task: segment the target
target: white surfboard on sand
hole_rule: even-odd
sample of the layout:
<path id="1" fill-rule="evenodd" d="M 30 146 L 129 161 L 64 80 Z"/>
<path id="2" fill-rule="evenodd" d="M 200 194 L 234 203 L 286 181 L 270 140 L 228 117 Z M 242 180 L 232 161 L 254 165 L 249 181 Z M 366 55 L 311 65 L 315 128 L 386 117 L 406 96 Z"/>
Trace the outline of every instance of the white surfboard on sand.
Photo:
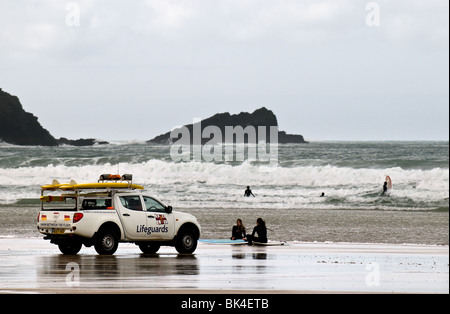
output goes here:
<path id="1" fill-rule="evenodd" d="M 199 242 L 207 244 L 224 245 L 243 245 L 248 244 L 248 242 L 240 239 L 236 240 L 222 239 L 200 239 Z M 252 244 L 255 246 L 280 246 L 289 245 L 284 241 L 270 241 L 267 243 L 253 242 Z"/>
<path id="2" fill-rule="evenodd" d="M 287 243 L 283 241 L 270 241 L 266 243 L 254 242 L 253 241 L 253 245 L 258 246 L 282 246 L 287 245 Z"/>
<path id="3" fill-rule="evenodd" d="M 247 242 L 243 240 L 238 239 L 240 240 L 221 239 L 200 239 L 199 242 L 200 242 L 208 244 L 227 245 L 240 245 L 247 244 Z"/>

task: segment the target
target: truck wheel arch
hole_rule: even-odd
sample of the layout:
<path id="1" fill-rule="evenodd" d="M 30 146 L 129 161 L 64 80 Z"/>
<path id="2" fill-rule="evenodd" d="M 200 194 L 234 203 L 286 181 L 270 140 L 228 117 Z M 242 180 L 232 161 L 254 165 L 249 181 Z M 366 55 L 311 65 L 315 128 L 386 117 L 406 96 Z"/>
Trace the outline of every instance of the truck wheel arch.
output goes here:
<path id="1" fill-rule="evenodd" d="M 184 224 L 179 228 L 177 233 L 176 236 L 182 232 L 186 231 L 184 230 L 189 230 L 193 231 L 197 239 L 197 241 L 200 237 L 200 231 L 196 225 L 190 222 Z"/>
<path id="2" fill-rule="evenodd" d="M 123 238 L 122 237 L 122 233 L 120 228 L 116 223 L 112 222 L 104 222 L 99 228 L 94 237 L 101 231 L 105 230 L 106 229 L 113 230 L 116 234 L 119 239 Z"/>

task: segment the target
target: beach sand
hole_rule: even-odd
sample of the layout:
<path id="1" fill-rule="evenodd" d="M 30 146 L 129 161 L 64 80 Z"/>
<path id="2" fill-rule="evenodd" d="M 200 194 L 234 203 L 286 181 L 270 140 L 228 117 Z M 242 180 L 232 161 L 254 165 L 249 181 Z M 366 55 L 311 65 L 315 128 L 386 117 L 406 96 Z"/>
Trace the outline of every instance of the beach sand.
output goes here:
<path id="1" fill-rule="evenodd" d="M 285 246 L 263 247 L 216 245 L 200 243 L 194 255 L 178 255 L 174 248 L 164 247 L 156 255 L 143 255 L 134 244 L 121 244 L 114 256 L 98 256 L 93 248 L 83 248 L 77 256 L 61 255 L 57 247 L 39 238 L 0 238 L 0 293 L 204 293 L 340 293 L 449 293 L 449 246 L 337 243 L 289 243 Z"/>

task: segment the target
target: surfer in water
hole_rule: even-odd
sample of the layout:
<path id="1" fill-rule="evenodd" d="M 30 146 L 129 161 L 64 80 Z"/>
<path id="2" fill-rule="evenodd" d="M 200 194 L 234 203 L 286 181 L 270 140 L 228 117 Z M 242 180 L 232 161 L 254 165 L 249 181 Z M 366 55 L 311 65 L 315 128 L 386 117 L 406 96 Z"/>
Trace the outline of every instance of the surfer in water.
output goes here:
<path id="1" fill-rule="evenodd" d="M 390 192 L 390 191 L 392 188 L 392 181 L 390 177 L 391 176 L 386 176 L 385 182 L 384 182 L 383 186 L 383 190 L 381 195 L 384 196 L 389 196 Z"/>
<path id="2" fill-rule="evenodd" d="M 244 193 L 244 197 L 248 197 L 252 196 L 255 197 L 255 196 L 252 192 L 249 185 L 248 187 L 247 185 L 247 188 Z"/>
<path id="3" fill-rule="evenodd" d="M 231 240 L 244 239 L 245 241 L 246 235 L 246 230 L 241 219 L 237 219 L 236 226 L 233 226 L 232 231 L 232 235 Z"/>
<path id="4" fill-rule="evenodd" d="M 252 245 L 254 241 L 255 242 L 262 243 L 266 243 L 268 242 L 267 235 L 267 229 L 264 221 L 260 218 L 258 218 L 256 223 L 258 224 L 254 227 L 252 234 L 247 236 L 247 240 L 249 245 Z M 254 235 L 257 234 L 257 236 Z"/>
<path id="5" fill-rule="evenodd" d="M 383 186 L 383 190 L 382 195 L 384 196 L 388 189 L 387 185 L 387 181 L 385 181 Z"/>

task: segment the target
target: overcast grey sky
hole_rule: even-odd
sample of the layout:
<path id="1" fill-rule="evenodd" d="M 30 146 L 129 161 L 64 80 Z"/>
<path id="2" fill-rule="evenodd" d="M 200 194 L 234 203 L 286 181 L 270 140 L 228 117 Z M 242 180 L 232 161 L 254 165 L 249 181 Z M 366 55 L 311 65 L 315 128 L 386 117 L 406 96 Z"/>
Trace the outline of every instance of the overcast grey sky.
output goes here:
<path id="1" fill-rule="evenodd" d="M 336 0 L 96 0 L 63 1 L 59 0 L 0 0 L 0 88 L 19 97 L 25 109 L 39 117 L 40 123 L 55 136 L 72 138 L 91 137 L 109 140 L 148 140 L 178 125 L 192 123 L 193 118 L 206 118 L 218 112 L 232 112 L 251 111 L 264 106 L 276 112 L 281 130 L 304 135 L 308 140 L 449 140 L 449 0 L 395 0 L 388 1 Z"/>

